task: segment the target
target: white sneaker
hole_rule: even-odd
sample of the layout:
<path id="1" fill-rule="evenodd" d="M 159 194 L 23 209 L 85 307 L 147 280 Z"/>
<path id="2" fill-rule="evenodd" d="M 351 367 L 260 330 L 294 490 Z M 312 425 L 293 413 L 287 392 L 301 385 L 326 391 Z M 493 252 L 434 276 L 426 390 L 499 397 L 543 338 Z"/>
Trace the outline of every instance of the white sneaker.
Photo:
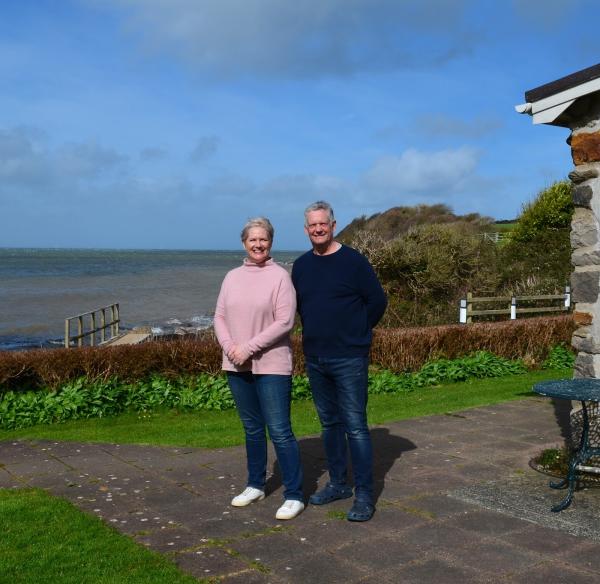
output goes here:
<path id="1" fill-rule="evenodd" d="M 251 487 L 247 487 L 244 491 L 232 499 L 231 504 L 233 506 L 239 507 L 243 507 L 248 505 L 255 501 L 259 501 L 265 498 L 265 494 L 262 490 L 255 488 Z"/>
<path id="2" fill-rule="evenodd" d="M 295 518 L 298 515 L 304 510 L 305 506 L 303 502 L 295 500 L 286 500 L 283 504 L 278 510 L 276 514 L 276 519 L 283 520 L 287 520 Z"/>

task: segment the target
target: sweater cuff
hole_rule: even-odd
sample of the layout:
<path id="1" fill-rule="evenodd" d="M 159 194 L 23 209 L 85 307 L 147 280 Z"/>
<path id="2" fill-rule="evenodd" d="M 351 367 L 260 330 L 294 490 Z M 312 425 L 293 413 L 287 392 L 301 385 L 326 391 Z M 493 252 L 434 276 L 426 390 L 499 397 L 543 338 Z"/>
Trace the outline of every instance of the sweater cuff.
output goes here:
<path id="1" fill-rule="evenodd" d="M 242 357 L 244 362 L 248 360 L 252 355 L 252 352 L 247 342 L 243 344 L 238 346 L 238 350 Z"/>

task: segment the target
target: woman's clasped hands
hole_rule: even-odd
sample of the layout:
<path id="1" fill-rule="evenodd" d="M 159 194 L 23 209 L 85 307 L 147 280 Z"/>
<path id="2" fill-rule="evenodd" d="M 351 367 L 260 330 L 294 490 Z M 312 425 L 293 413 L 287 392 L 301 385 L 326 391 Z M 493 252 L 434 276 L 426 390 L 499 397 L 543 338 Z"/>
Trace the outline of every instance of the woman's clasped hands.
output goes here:
<path id="1" fill-rule="evenodd" d="M 243 365 L 250 357 L 250 353 L 248 349 L 242 345 L 232 345 L 232 346 L 227 353 L 228 358 L 234 365 L 239 366 Z"/>

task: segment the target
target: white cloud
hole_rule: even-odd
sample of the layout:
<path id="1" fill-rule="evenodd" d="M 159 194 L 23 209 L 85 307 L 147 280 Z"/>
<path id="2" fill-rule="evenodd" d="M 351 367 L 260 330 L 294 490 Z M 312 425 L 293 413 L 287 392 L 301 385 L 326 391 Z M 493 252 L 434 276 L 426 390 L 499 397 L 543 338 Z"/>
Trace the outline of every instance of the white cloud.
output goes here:
<path id="1" fill-rule="evenodd" d="M 478 162 L 478 153 L 474 148 L 462 147 L 457 149 L 451 149 L 434 152 L 424 152 L 411 148 L 406 150 L 399 156 L 385 156 L 376 161 L 363 178 L 362 185 L 370 200 L 389 195 L 408 195 L 426 198 L 438 198 L 442 200 L 448 195 L 462 190 L 475 175 Z"/>
<path id="2" fill-rule="evenodd" d="M 435 66 L 472 50 L 474 38 L 466 33 L 462 24 L 463 11 L 469 0 L 429 0 L 425 2 L 410 0 L 304 0 L 297 2 L 280 0 L 111 0 L 112 6 L 124 11 L 128 31 L 133 32 L 148 52 L 167 51 L 178 55 L 202 70 L 221 76 L 241 73 L 271 76 L 304 77 L 326 75 L 346 75 L 361 71 L 383 70 L 405 66 L 414 67 Z"/>
<path id="3" fill-rule="evenodd" d="M 97 178 L 105 178 L 111 171 L 124 166 L 127 161 L 127 157 L 123 156 L 113 149 L 104 147 L 93 142 L 91 143 L 73 143 L 62 146 L 55 155 L 57 170 L 61 175 L 68 176 L 75 178 L 84 178 L 88 179 Z"/>
<path id="4" fill-rule="evenodd" d="M 0 129 L 0 200 L 19 200 L 21 204 L 30 205 L 32 201 L 69 200 L 78 198 L 84 193 L 91 193 L 96 185 L 105 184 L 128 173 L 128 158 L 113 149 L 104 147 L 94 142 L 65 144 L 52 148 L 44 134 L 34 128 L 17 127 L 9 129 Z"/>
<path id="5" fill-rule="evenodd" d="M 53 168 L 44 151 L 42 144 L 38 143 L 38 139 L 42 135 L 29 128 L 19 127 L 0 131 L 0 195 L 6 188 L 16 185 L 20 185 L 28 187 L 32 187 L 45 183 L 53 174 Z"/>

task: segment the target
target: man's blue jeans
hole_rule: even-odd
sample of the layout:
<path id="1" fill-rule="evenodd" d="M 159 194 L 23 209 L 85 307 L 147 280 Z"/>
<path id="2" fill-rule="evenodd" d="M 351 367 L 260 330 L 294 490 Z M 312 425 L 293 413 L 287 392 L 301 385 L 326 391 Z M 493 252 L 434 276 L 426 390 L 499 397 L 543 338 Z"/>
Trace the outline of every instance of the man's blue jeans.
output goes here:
<path id="1" fill-rule="evenodd" d="M 347 481 L 347 444 L 349 447 L 352 464 L 356 499 L 373 504 L 373 457 L 371 439 L 366 414 L 368 379 L 368 357 L 347 358 L 306 357 L 306 367 L 316 408 L 321 422 L 323 442 L 328 462 L 330 481 L 334 486 L 344 486 Z"/>
<path id="2" fill-rule="evenodd" d="M 291 392 L 291 375 L 255 374 L 248 372 L 227 372 L 228 380 L 245 432 L 248 476 L 247 486 L 264 490 L 266 479 L 267 453 L 266 426 L 275 449 L 283 481 L 285 499 L 303 501 L 302 484 L 303 480 L 299 448 L 291 427 L 290 414 Z"/>

